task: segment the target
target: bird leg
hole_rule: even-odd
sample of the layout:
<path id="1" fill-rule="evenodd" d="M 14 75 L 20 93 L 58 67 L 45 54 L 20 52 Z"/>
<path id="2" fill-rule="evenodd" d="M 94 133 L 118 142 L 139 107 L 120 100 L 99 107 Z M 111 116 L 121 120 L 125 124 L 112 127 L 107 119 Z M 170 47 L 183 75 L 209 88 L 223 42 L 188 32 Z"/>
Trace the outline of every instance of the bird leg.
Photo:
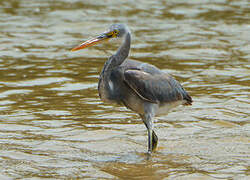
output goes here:
<path id="1" fill-rule="evenodd" d="M 152 134 L 152 129 L 148 129 L 148 154 L 151 154 L 153 150 L 153 146 L 152 143 L 153 145 Z"/>
<path id="2" fill-rule="evenodd" d="M 143 118 L 142 119 L 148 131 L 148 154 L 150 154 L 154 151 L 155 151 L 157 146 L 158 140 L 158 138 L 154 130 L 153 129 L 153 120 L 152 115 L 145 115 L 141 117 Z"/>
<path id="3" fill-rule="evenodd" d="M 153 137 L 152 135 L 152 151 L 155 151 L 157 147 L 158 142 L 158 138 L 154 130 L 152 132 Z"/>

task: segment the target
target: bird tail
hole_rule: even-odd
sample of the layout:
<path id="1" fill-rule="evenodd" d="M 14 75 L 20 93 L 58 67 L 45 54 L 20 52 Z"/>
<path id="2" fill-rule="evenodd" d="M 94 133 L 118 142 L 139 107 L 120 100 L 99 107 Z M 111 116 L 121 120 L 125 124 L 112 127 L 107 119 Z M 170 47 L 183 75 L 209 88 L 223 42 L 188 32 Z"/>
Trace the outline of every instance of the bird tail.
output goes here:
<path id="1" fill-rule="evenodd" d="M 185 100 L 187 101 L 182 105 L 192 105 L 193 100 L 192 99 L 192 98 L 185 90 L 181 85 L 181 91 L 182 89 L 181 93 L 184 101 Z"/>
<path id="2" fill-rule="evenodd" d="M 191 96 L 187 93 L 186 93 L 183 98 L 183 99 L 187 101 L 183 104 L 186 105 L 192 105 L 193 100 L 192 100 Z"/>

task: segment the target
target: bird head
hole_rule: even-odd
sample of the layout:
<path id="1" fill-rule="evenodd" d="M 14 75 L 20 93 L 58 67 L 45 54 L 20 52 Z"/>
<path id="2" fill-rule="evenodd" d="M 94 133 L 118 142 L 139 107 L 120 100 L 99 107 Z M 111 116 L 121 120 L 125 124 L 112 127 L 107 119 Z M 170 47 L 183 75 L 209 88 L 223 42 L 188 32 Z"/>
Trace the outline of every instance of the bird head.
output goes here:
<path id="1" fill-rule="evenodd" d="M 129 31 L 128 27 L 124 24 L 112 24 L 109 28 L 109 32 L 114 32 L 116 36 L 116 37 L 120 38 L 124 36 L 125 34 L 129 32 Z"/>
<path id="2" fill-rule="evenodd" d="M 93 45 L 104 41 L 107 40 L 114 38 L 121 38 L 126 34 L 129 32 L 129 31 L 126 25 L 122 24 L 112 24 L 109 28 L 108 30 L 96 37 L 86 41 L 77 46 L 70 51 L 76 51 L 81 49 L 86 48 Z"/>

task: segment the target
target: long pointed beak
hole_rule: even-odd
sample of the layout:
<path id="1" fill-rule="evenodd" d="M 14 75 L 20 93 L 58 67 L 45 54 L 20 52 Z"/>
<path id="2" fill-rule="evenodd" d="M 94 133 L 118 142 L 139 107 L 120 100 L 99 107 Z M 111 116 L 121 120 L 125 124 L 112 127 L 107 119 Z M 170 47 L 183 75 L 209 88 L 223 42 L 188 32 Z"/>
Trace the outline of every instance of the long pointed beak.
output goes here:
<path id="1" fill-rule="evenodd" d="M 104 42 L 102 41 L 107 40 L 113 37 L 111 32 L 106 32 L 108 33 L 104 33 L 97 37 L 86 41 L 75 47 L 70 51 L 75 51 L 89 47 L 101 42 Z"/>

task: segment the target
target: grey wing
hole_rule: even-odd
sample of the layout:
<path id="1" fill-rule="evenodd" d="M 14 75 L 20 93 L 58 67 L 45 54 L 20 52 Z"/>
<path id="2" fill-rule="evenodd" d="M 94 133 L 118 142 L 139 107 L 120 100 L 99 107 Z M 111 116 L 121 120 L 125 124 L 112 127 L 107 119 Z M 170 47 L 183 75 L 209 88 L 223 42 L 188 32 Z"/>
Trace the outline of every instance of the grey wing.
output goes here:
<path id="1" fill-rule="evenodd" d="M 147 101 L 154 103 L 161 103 L 172 102 L 180 100 L 186 100 L 186 104 L 190 104 L 192 103 L 192 99 L 179 83 L 179 82 L 174 79 L 174 78 L 167 74 L 162 73 L 158 74 L 151 74 L 142 70 L 134 69 L 128 69 L 124 71 L 124 79 L 127 85 L 136 92 L 138 96 Z"/>

